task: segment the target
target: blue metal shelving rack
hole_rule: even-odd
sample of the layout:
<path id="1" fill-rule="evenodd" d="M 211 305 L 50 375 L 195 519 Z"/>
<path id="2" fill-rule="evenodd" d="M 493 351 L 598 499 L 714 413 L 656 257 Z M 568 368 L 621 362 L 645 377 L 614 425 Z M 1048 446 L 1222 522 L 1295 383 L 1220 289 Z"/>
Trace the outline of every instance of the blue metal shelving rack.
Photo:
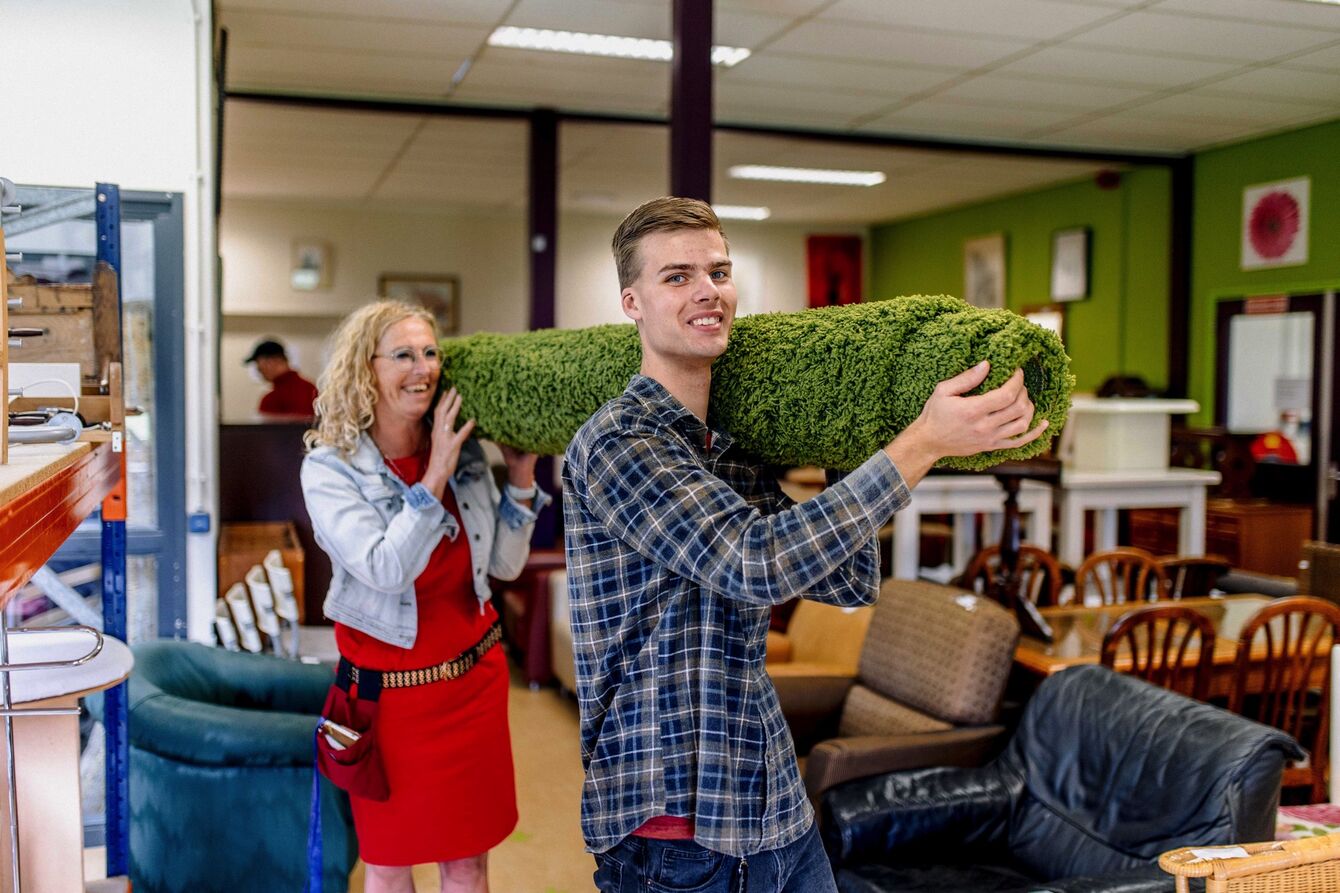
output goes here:
<path id="1" fill-rule="evenodd" d="M 128 781 L 129 762 L 127 686 L 122 683 L 104 694 L 104 720 L 106 732 L 106 846 L 107 876 L 114 877 L 129 874 L 129 842 Z M 103 633 L 124 641 L 127 635 L 126 585 L 127 571 L 125 444 L 116 440 L 114 434 L 113 449 L 120 454 L 122 473 L 118 488 L 104 500 L 101 523 Z M 95 188 L 96 258 L 96 271 L 110 270 L 117 292 L 117 345 L 122 344 L 120 329 L 121 212 L 120 191 L 116 184 L 97 183 Z"/>

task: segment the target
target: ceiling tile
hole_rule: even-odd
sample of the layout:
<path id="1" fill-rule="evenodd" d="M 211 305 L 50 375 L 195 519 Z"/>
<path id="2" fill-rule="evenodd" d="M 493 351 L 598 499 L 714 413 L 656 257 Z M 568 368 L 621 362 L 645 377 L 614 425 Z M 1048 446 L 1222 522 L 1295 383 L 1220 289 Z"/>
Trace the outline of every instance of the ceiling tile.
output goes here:
<path id="1" fill-rule="evenodd" d="M 1027 46 L 1027 41 L 890 29 L 815 21 L 807 21 L 774 42 L 770 48 L 783 52 L 830 59 L 941 65 L 952 67 L 973 68 L 995 62 Z"/>
<path id="2" fill-rule="evenodd" d="M 448 91 L 453 73 L 466 58 L 464 54 L 443 54 L 440 58 L 420 57 L 408 63 L 404 57 L 393 54 L 384 55 L 360 54 L 338 50 L 314 50 L 291 47 L 259 47 L 240 46 L 229 49 L 228 85 L 230 89 L 280 89 L 304 90 L 338 95 L 401 94 L 419 96 L 442 96 Z"/>
<path id="3" fill-rule="evenodd" d="M 218 8 L 219 20 L 225 23 L 229 14 L 236 11 L 277 12 L 300 13 L 311 17 L 314 21 L 324 17 L 347 16 L 371 23 L 392 20 L 419 22 L 469 22 L 483 24 L 497 24 L 512 4 L 513 0 L 451 0 L 450 4 L 437 0 L 395 0 L 370 3 L 366 0 L 220 0 Z"/>
<path id="4" fill-rule="evenodd" d="M 985 35 L 993 37 L 1011 37 L 1034 41 L 1054 38 L 1080 27 L 1087 26 L 1113 14 L 1109 9 L 1079 6 L 1047 0 L 1013 0 L 1007 3 L 966 0 L 839 0 L 823 12 L 819 19 L 867 23 L 890 27 L 906 27 Z"/>
<path id="5" fill-rule="evenodd" d="M 1002 139 L 1018 138 L 1038 128 L 1054 125 L 1074 116 L 1073 111 L 1011 108 L 995 104 L 971 104 L 934 100 L 925 100 L 876 119 L 861 127 L 863 131 L 899 133 L 942 134 L 954 137 Z"/>
<path id="6" fill-rule="evenodd" d="M 443 23 L 415 23 L 384 21 L 374 25 L 363 19 L 333 16 L 314 17 L 297 13 L 267 13 L 239 10 L 228 15 L 221 24 L 228 28 L 230 53 L 242 46 L 273 47 L 279 46 L 302 49 L 351 51 L 359 53 L 407 56 L 449 54 L 458 56 L 472 54 L 487 37 L 491 28 L 477 24 Z"/>
<path id="7" fill-rule="evenodd" d="M 716 0 L 715 8 L 718 13 L 741 11 L 774 14 L 792 17 L 808 16 L 820 10 L 831 2 L 831 0 Z"/>
<path id="8" fill-rule="evenodd" d="M 1340 114 L 1340 72 L 1301 71 L 1276 66 L 1256 69 L 1218 81 L 1202 89 L 1206 95 L 1234 94 L 1260 98 L 1274 98 L 1299 102 L 1311 102 L 1335 108 Z"/>
<path id="9" fill-rule="evenodd" d="M 825 114 L 847 119 L 853 119 L 887 108 L 891 102 L 891 97 L 876 94 L 816 89 L 803 89 L 792 86 L 776 86 L 757 83 L 723 82 L 716 86 L 714 97 L 717 117 L 724 119 L 732 117 L 731 111 L 747 109 L 765 117 L 771 113 L 803 113 Z"/>
<path id="10" fill-rule="evenodd" d="M 1153 119 L 1133 114 L 1117 114 L 1047 133 L 1046 141 L 1055 144 L 1095 147 L 1120 147 L 1153 151 L 1186 151 L 1241 136 L 1245 125 L 1238 123 L 1171 118 Z"/>
<path id="11" fill-rule="evenodd" d="M 718 44 L 751 48 L 758 46 L 778 35 L 792 24 L 794 18 L 781 15 L 765 14 L 761 12 L 737 11 L 718 8 L 714 14 L 714 42 Z"/>
<path id="12" fill-rule="evenodd" d="M 1218 95 L 1212 91 L 1196 90 L 1155 100 L 1124 111 L 1123 113 L 1153 119 L 1171 118 L 1219 123 L 1241 127 L 1251 125 L 1273 126 L 1311 114 L 1318 114 L 1319 110 L 1314 104 L 1290 102 L 1277 99 L 1259 99 Z"/>
<path id="13" fill-rule="evenodd" d="M 1146 95 L 1149 91 L 1144 88 L 1119 86 L 1069 81 L 1051 78 L 1008 76 L 995 70 L 936 93 L 937 98 L 959 99 L 998 103 L 1021 107 L 1042 107 L 1088 109 L 1118 104 Z"/>
<path id="14" fill-rule="evenodd" d="M 1278 27 L 1264 24 L 1159 13 L 1153 10 L 1136 12 L 1086 33 L 1067 43 L 1071 45 L 1092 45 L 1187 57 L 1258 62 L 1319 45 L 1329 39 L 1329 35 L 1302 29 Z"/>
<path id="15" fill-rule="evenodd" d="M 1320 50 L 1295 56 L 1283 64 L 1291 68 L 1324 70 L 1325 71 L 1340 71 L 1340 42 Z"/>
<path id="16" fill-rule="evenodd" d="M 1238 18 L 1264 24 L 1291 26 L 1340 32 L 1340 6 L 1320 3 L 1299 2 L 1299 0 L 1161 0 L 1156 9 L 1161 12 L 1185 13 L 1226 18 Z"/>
<path id="17" fill-rule="evenodd" d="M 1242 67 L 1240 63 L 1185 59 L 1171 56 L 1146 55 L 1079 46 L 1069 43 L 1042 49 L 1018 60 L 1001 66 L 997 71 L 1003 74 L 1023 74 L 1056 77 L 1112 85 L 1142 86 L 1165 89 L 1226 73 Z"/>
<path id="18" fill-rule="evenodd" d="M 739 81 L 783 87 L 796 87 L 816 89 L 864 91 L 892 96 L 907 95 L 933 87 L 951 78 L 954 70 L 941 67 L 914 67 L 855 62 L 783 54 L 770 48 L 732 68 L 718 73 L 717 84 L 722 86 Z"/>
<path id="19" fill-rule="evenodd" d="M 662 62 L 595 57 L 491 47 L 479 57 L 453 94 L 453 98 L 487 104 L 501 102 L 532 106 L 549 106 L 590 110 L 652 113 L 669 97 L 670 67 Z"/>
<path id="20" fill-rule="evenodd" d="M 668 3 L 610 2 L 606 0 L 518 0 L 516 7 L 506 20 L 507 25 L 654 39 L 671 39 L 671 13 Z"/>

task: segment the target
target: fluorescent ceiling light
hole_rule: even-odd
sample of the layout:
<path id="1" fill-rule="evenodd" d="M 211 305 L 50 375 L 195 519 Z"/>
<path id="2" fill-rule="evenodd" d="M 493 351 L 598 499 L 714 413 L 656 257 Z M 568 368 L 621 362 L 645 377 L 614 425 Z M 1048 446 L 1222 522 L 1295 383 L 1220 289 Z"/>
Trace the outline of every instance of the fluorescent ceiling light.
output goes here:
<path id="1" fill-rule="evenodd" d="M 722 219 L 759 221 L 768 219 L 771 214 L 770 209 L 766 207 L 754 206 L 724 205 L 713 204 L 712 207 L 718 218 Z"/>
<path id="2" fill-rule="evenodd" d="M 497 28 L 489 37 L 488 44 L 492 46 L 659 61 L 670 61 L 673 57 L 673 45 L 670 41 L 555 30 L 504 26 Z M 713 46 L 711 54 L 711 62 L 730 68 L 751 55 L 750 49 L 724 46 Z"/>
<path id="3" fill-rule="evenodd" d="M 1340 4 L 1340 0 L 1310 0 L 1310 2 L 1315 2 L 1331 4 Z"/>
<path id="4" fill-rule="evenodd" d="M 886 182 L 886 175 L 879 171 L 836 170 L 757 165 L 736 165 L 729 169 L 730 176 L 740 179 L 761 180 L 832 185 L 873 186 Z"/>

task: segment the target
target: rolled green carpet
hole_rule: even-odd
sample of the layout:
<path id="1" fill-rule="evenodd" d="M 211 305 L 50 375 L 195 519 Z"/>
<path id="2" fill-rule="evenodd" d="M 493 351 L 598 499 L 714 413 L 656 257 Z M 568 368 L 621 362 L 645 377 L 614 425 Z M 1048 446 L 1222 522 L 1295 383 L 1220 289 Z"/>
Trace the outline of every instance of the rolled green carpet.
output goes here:
<path id="1" fill-rule="evenodd" d="M 1067 355 L 1056 335 L 1006 310 L 981 310 L 948 296 L 914 296 L 870 303 L 745 317 L 735 321 L 728 349 L 713 368 L 712 424 L 729 432 L 741 448 L 764 462 L 787 466 L 812 465 L 843 470 L 856 468 L 918 416 L 936 384 L 986 359 L 992 368 L 982 390 L 998 387 L 1020 366 L 1039 419 L 1051 422 L 1043 437 L 1023 447 L 940 461 L 940 466 L 974 470 L 1041 454 L 1065 422 L 1073 380 Z M 475 418 L 479 435 L 543 454 L 561 454 L 578 428 L 603 404 L 621 393 L 640 365 L 640 345 L 635 327 L 630 324 L 509 334 L 480 334 L 443 340 L 443 386 L 456 385 L 463 396 L 462 418 Z"/>

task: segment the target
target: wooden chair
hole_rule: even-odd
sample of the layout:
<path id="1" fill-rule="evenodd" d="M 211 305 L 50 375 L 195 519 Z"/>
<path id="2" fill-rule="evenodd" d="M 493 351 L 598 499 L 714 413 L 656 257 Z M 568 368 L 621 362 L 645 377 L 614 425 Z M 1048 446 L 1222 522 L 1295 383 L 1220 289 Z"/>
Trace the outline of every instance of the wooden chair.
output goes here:
<path id="1" fill-rule="evenodd" d="M 1311 802 L 1325 802 L 1328 753 L 1329 697 L 1329 663 L 1332 643 L 1340 643 L 1340 605 L 1304 595 L 1280 599 L 1262 609 L 1244 625 L 1239 638 L 1229 705 L 1229 710 L 1286 732 L 1310 752 L 1307 765 L 1286 767 L 1283 780 L 1284 787 L 1310 785 Z M 1319 673 L 1325 681 L 1317 693 L 1312 680 Z"/>
<path id="2" fill-rule="evenodd" d="M 1129 655 L 1132 664 L 1124 672 L 1163 688 L 1201 700 L 1208 694 L 1214 656 L 1215 635 L 1213 623 L 1205 615 L 1180 605 L 1136 608 L 1122 615 L 1104 636 L 1101 653 L 1101 665 L 1115 669 L 1118 655 Z"/>
<path id="3" fill-rule="evenodd" d="M 1057 559 L 1045 550 L 1034 546 L 1020 545 L 1019 564 L 1019 594 L 1039 606 L 1056 605 L 1062 586 L 1061 568 Z M 1000 546 L 992 545 L 982 549 L 972 558 L 959 580 L 959 585 L 982 594 L 989 594 L 991 581 L 1000 568 Z"/>
<path id="4" fill-rule="evenodd" d="M 1160 856 L 1159 865 L 1166 872 L 1175 876 L 1175 893 L 1190 893 L 1189 878 L 1205 878 L 1205 893 L 1332 893 L 1340 888 L 1340 833 L 1293 840 L 1242 844 L 1247 856 L 1234 858 L 1201 858 L 1190 847 L 1169 851 Z"/>
<path id="5" fill-rule="evenodd" d="M 1225 558 L 1213 554 L 1201 557 L 1168 557 L 1155 559 L 1164 575 L 1166 587 L 1159 597 L 1174 599 L 1209 596 L 1220 578 L 1231 569 L 1231 563 Z"/>
<path id="6" fill-rule="evenodd" d="M 1100 595 L 1102 605 L 1124 604 L 1129 601 L 1144 601 L 1158 598 L 1167 588 L 1160 568 L 1154 555 L 1144 550 L 1131 546 L 1091 554 L 1080 566 L 1076 574 L 1074 593 L 1075 602 L 1082 605 L 1091 584 Z"/>

